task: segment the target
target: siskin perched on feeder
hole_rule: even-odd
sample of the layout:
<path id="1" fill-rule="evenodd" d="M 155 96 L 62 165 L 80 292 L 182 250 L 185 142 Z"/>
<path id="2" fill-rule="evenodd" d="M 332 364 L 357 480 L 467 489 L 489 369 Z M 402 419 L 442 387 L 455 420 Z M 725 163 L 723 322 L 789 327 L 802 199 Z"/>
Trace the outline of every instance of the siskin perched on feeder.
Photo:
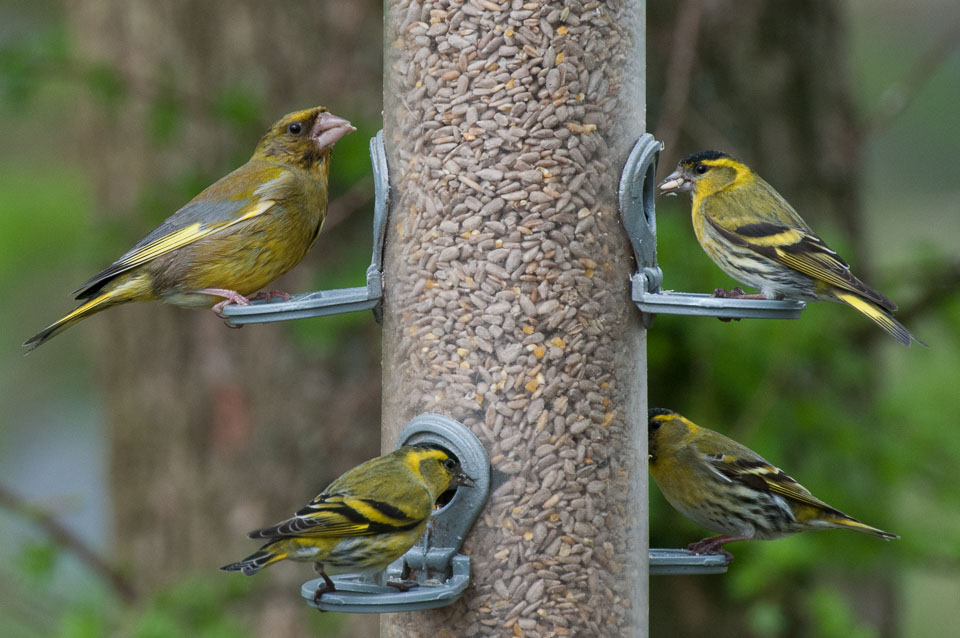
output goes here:
<path id="1" fill-rule="evenodd" d="M 293 517 L 275 525 L 251 532 L 249 538 L 269 540 L 259 550 L 241 561 L 222 567 L 223 571 L 240 571 L 250 576 L 262 568 L 284 559 L 314 563 L 325 584 L 316 595 L 336 589 L 327 574 L 380 572 L 410 549 L 422 535 L 438 498 L 448 489 L 459 486 L 473 487 L 472 479 L 463 472 L 458 461 L 442 448 L 429 445 L 404 446 L 389 454 L 367 461 L 343 474 Z"/>
<path id="2" fill-rule="evenodd" d="M 737 298 L 791 299 L 842 302 L 864 314 L 899 342 L 909 347 L 912 340 L 925 345 L 890 315 L 898 308 L 890 299 L 865 284 L 852 274 L 847 263 L 821 240 L 783 197 L 746 165 L 719 151 L 703 151 L 688 156 L 680 161 L 676 170 L 659 183 L 660 193 L 671 195 L 685 190 L 692 196 L 692 220 L 697 239 L 710 258 L 731 277 L 762 292 L 758 295 L 744 295 L 742 291 L 716 292 L 723 296 Z"/>
<path id="3" fill-rule="evenodd" d="M 900 537 L 862 523 L 818 499 L 792 478 L 748 448 L 729 438 L 711 430 L 700 427 L 670 409 L 654 408 L 648 412 L 648 438 L 649 470 L 664 496 L 673 507 L 702 526 L 721 534 L 692 544 L 688 548 L 697 553 L 722 553 L 730 560 L 733 556 L 721 547 L 726 543 L 743 540 L 773 540 L 807 530 L 843 528 L 870 534 L 889 540 Z"/>
<path id="4" fill-rule="evenodd" d="M 260 140 L 250 160 L 200 193 L 106 269 L 87 281 L 75 293 L 84 303 L 25 342 L 28 353 L 63 330 L 93 314 L 124 302 L 157 300 L 184 307 L 212 307 L 218 315 L 226 304 L 249 304 L 248 297 L 297 265 L 317 239 L 326 213 L 331 152 L 335 142 L 355 129 L 349 122 L 328 112 L 323 106 L 284 115 Z M 289 296 L 276 291 L 257 296 Z"/>

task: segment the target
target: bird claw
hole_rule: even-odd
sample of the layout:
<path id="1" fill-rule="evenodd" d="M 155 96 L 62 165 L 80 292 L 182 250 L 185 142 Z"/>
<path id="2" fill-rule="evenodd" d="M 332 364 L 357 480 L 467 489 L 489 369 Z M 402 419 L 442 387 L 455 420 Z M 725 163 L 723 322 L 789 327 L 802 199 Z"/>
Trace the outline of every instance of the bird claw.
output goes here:
<path id="1" fill-rule="evenodd" d="M 220 318 L 227 319 L 223 314 L 223 309 L 228 305 L 233 304 L 245 306 L 250 304 L 250 300 L 233 290 L 225 289 L 209 288 L 200 290 L 197 292 L 225 298 L 212 307 L 213 312 Z"/>
<path id="2" fill-rule="evenodd" d="M 739 286 L 735 286 L 728 291 L 722 288 L 716 288 L 711 297 L 718 298 L 732 299 L 753 300 L 761 300 L 767 298 L 762 294 L 748 294 Z M 717 317 L 721 322 L 740 321 L 742 317 Z"/>
<path id="3" fill-rule="evenodd" d="M 390 579 L 385 582 L 386 586 L 392 587 L 402 592 L 407 591 L 414 587 L 418 586 L 418 582 L 414 579 Z"/>
<path id="4" fill-rule="evenodd" d="M 328 575 L 324 572 L 322 564 L 318 563 L 314 563 L 314 570 L 324 581 L 323 585 L 317 588 L 313 597 L 314 604 L 318 605 L 323 594 L 336 591 L 335 585 Z"/>
<path id="5" fill-rule="evenodd" d="M 744 291 L 741 286 L 736 286 L 728 291 L 720 287 L 714 289 L 712 296 L 715 298 L 720 298 L 739 299 L 744 297 L 746 293 Z"/>
<path id="6" fill-rule="evenodd" d="M 727 566 L 733 562 L 734 556 L 731 552 L 722 547 L 723 543 L 729 542 L 729 538 L 725 536 L 704 538 L 703 540 L 688 545 L 688 550 L 693 552 L 698 555 L 719 554 L 725 557 Z"/>
<path id="7" fill-rule="evenodd" d="M 721 288 L 716 288 L 711 296 L 717 298 L 740 299 L 749 300 L 767 300 L 768 298 L 764 293 L 747 293 L 739 286 L 735 286 L 728 291 Z M 778 296 L 777 298 L 783 298 Z"/>
<path id="8" fill-rule="evenodd" d="M 250 298 L 250 301 L 256 301 L 265 300 L 269 302 L 272 298 L 277 297 L 282 298 L 285 302 L 291 300 L 291 295 L 285 291 L 277 290 L 271 290 L 268 292 L 262 291 Z"/>

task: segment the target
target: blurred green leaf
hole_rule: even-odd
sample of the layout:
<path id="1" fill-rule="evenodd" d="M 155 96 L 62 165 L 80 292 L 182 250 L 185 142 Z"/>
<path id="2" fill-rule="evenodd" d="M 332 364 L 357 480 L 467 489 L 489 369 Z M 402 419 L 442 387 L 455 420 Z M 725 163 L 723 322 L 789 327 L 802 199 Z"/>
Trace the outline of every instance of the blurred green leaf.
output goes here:
<path id="1" fill-rule="evenodd" d="M 125 94 L 125 84 L 118 71 L 109 64 L 78 59 L 74 54 L 66 30 L 62 25 L 55 25 L 24 38 L 11 41 L 0 48 L 0 90 L 5 101 L 12 105 L 21 107 L 36 96 L 45 86 L 60 82 L 78 82 L 90 91 L 105 106 L 115 106 Z"/>
<path id="2" fill-rule="evenodd" d="M 63 611 L 60 621 L 60 629 L 59 634 L 60 638 L 101 638 L 110 634 L 108 620 L 103 607 L 83 604 L 68 605 Z"/>
<path id="3" fill-rule="evenodd" d="M 375 136 L 380 127 L 380 123 L 373 123 L 358 121 L 350 121 L 358 130 L 346 136 L 337 142 L 333 155 L 331 175 L 331 193 L 334 197 L 338 191 L 353 184 L 371 173 L 369 150 L 370 137 Z"/>
<path id="4" fill-rule="evenodd" d="M 227 584 L 227 580 L 219 574 L 212 575 L 190 575 L 171 586 L 155 594 L 148 604 L 143 614 L 135 620 L 132 634 L 137 638 L 178 638 L 184 636 L 200 638 L 240 638 L 251 635 L 240 619 L 231 613 L 230 603 L 238 600 L 249 588 L 246 584 Z"/>
<path id="5" fill-rule="evenodd" d="M 21 106 L 33 96 L 38 87 L 31 75 L 30 70 L 31 59 L 28 53 L 20 47 L 14 46 L 6 46 L 0 49 L 0 90 L 3 98 L 7 103 L 17 106 Z"/>
<path id="6" fill-rule="evenodd" d="M 116 107 L 126 95 L 126 83 L 116 68 L 106 63 L 93 63 L 83 71 L 83 77 L 85 84 L 104 107 Z"/>
<path id="7" fill-rule="evenodd" d="M 49 582 L 57 565 L 60 553 L 58 548 L 51 543 L 43 541 L 27 542 L 21 548 L 17 558 L 17 564 L 20 570 L 33 581 L 40 583 L 45 583 Z"/>
<path id="8" fill-rule="evenodd" d="M 806 597 L 806 605 L 813 627 L 813 634 L 822 638 L 875 638 L 876 634 L 872 629 L 856 620 L 849 605 L 841 593 L 834 588 L 825 586 L 819 586 Z"/>
<path id="9" fill-rule="evenodd" d="M 180 130 L 183 122 L 183 116 L 180 101 L 168 93 L 164 93 L 151 103 L 149 115 L 149 124 L 152 138 L 161 146 L 169 144 Z"/>
<path id="10" fill-rule="evenodd" d="M 213 115 L 238 131 L 259 130 L 262 126 L 265 119 L 263 113 L 263 104 L 256 92 L 241 87 L 234 86 L 221 88 L 214 97 L 211 107 Z"/>
<path id="11" fill-rule="evenodd" d="M 748 610 L 747 625 L 759 636 L 777 636 L 784 635 L 784 631 L 787 625 L 787 621 L 780 606 L 769 602 L 762 601 L 750 606 Z"/>
<path id="12" fill-rule="evenodd" d="M 86 211 L 90 208 L 89 185 L 78 170 L 53 164 L 42 167 L 5 164 L 1 166 L 6 188 L 0 188 L 0 250 L 0 281 L 17 275 L 17 265 L 29 263 L 34 270 L 50 268 L 76 256 L 74 243 L 84 231 Z"/>

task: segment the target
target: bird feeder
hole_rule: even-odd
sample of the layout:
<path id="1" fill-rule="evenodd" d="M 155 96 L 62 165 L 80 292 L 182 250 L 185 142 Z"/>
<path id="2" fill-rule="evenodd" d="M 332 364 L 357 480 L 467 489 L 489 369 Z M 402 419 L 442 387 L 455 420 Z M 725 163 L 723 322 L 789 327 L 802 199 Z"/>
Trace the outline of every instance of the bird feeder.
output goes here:
<path id="1" fill-rule="evenodd" d="M 381 637 L 538 635 L 621 636 L 646 634 L 647 606 L 646 333 L 631 300 L 632 251 L 618 213 L 618 176 L 644 126 L 643 1 L 389 0 L 385 4 L 384 133 L 392 190 L 384 258 L 383 443 L 393 444 L 399 424 L 422 412 L 446 414 L 467 426 L 485 446 L 491 462 L 491 496 L 463 545 L 471 560 L 470 586 L 458 601 L 441 609 L 381 616 Z"/>
<path id="2" fill-rule="evenodd" d="M 320 292 L 224 310 L 232 324 L 284 320 L 371 308 L 384 321 L 382 448 L 419 434 L 399 431 L 399 424 L 423 414 L 443 415 L 470 431 L 490 459 L 489 497 L 465 540 L 467 524 L 436 546 L 430 536 L 389 570 L 394 576 L 413 569 L 427 575 L 409 592 L 385 591 L 361 580 L 345 578 L 316 604 L 322 609 L 387 612 L 381 618 L 381 636 L 500 636 L 505 632 L 587 636 L 646 635 L 648 573 L 720 573 L 727 568 L 723 556 L 698 556 L 684 550 L 647 550 L 646 329 L 656 313 L 734 317 L 794 317 L 804 308 L 801 302 L 728 299 L 664 291 L 657 261 L 653 189 L 659 143 L 645 133 L 644 1 L 588 1 L 387 0 L 385 9 L 384 130 L 371 143 L 376 189 L 373 249 L 366 287 Z M 302 593 L 312 601 L 317 586 L 307 582 Z"/>
<path id="3" fill-rule="evenodd" d="M 483 444 L 459 422 L 439 415 L 422 415 L 413 419 L 398 436 L 397 447 L 427 438 L 451 450 L 461 461 L 469 475 L 480 477 L 476 491 L 459 490 L 457 498 L 436 513 L 422 542 L 387 569 L 386 580 L 403 578 L 413 566 L 421 575 L 417 586 L 403 592 L 364 576 L 346 575 L 333 577 L 336 591 L 323 594 L 317 602 L 313 600 L 321 579 L 305 582 L 301 594 L 319 610 L 355 613 L 386 613 L 424 610 L 449 605 L 462 596 L 470 581 L 470 558 L 456 553 L 487 497 L 489 468 Z M 656 263 L 656 232 L 653 184 L 660 144 L 650 134 L 643 134 L 633 147 L 620 175 L 618 198 L 620 216 L 631 241 L 639 270 L 630 276 L 632 296 L 648 326 L 654 314 L 704 314 L 709 316 L 768 317 L 782 316 L 786 308 L 795 303 L 802 309 L 802 302 L 775 302 L 716 299 L 690 293 L 665 293 L 658 290 L 662 274 Z M 383 295 L 383 257 L 389 207 L 389 175 L 382 131 L 369 142 L 375 185 L 375 200 L 371 264 L 366 271 L 367 287 L 319 291 L 292 297 L 289 301 L 259 301 L 247 306 L 227 306 L 224 312 L 234 324 L 273 322 L 372 309 L 379 322 Z M 722 555 L 697 555 L 684 549 L 649 549 L 648 570 L 649 575 L 725 573 L 728 564 Z M 710 307 L 712 312 L 688 312 L 694 305 L 677 299 L 698 299 L 701 307 Z M 749 314 L 749 304 L 761 310 L 758 314 Z M 703 304 L 708 298 L 714 305 Z M 505 475 L 498 473 L 501 484 Z"/>

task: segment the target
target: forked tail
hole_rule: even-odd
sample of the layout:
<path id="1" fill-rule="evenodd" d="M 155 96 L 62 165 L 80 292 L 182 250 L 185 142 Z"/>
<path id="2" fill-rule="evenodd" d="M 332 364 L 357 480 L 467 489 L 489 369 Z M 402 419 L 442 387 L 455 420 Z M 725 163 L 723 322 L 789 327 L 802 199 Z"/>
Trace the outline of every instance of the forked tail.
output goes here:
<path id="1" fill-rule="evenodd" d="M 71 312 L 35 335 L 26 341 L 23 346 L 27 348 L 24 355 L 28 354 L 51 338 L 75 324 L 92 315 L 116 305 L 138 299 L 148 299 L 150 287 L 148 281 L 143 278 L 129 278 L 118 285 L 112 285 L 93 298 L 86 301 Z"/>
<path id="2" fill-rule="evenodd" d="M 289 553 L 278 547 L 276 542 L 272 542 L 263 546 L 256 552 L 238 562 L 227 565 L 220 568 L 223 571 L 240 571 L 247 575 L 252 575 L 264 567 L 287 557 Z"/>
<path id="3" fill-rule="evenodd" d="M 900 539 L 899 535 L 893 534 L 865 524 L 855 519 L 843 516 L 820 516 L 819 521 L 827 524 L 832 527 L 844 528 L 876 536 L 888 540 Z"/>
<path id="4" fill-rule="evenodd" d="M 925 343 L 915 337 L 901 324 L 877 305 L 853 293 L 838 290 L 833 292 L 836 298 L 857 310 L 870 319 L 891 336 L 905 346 L 909 346 L 912 340 L 926 347 Z"/>

